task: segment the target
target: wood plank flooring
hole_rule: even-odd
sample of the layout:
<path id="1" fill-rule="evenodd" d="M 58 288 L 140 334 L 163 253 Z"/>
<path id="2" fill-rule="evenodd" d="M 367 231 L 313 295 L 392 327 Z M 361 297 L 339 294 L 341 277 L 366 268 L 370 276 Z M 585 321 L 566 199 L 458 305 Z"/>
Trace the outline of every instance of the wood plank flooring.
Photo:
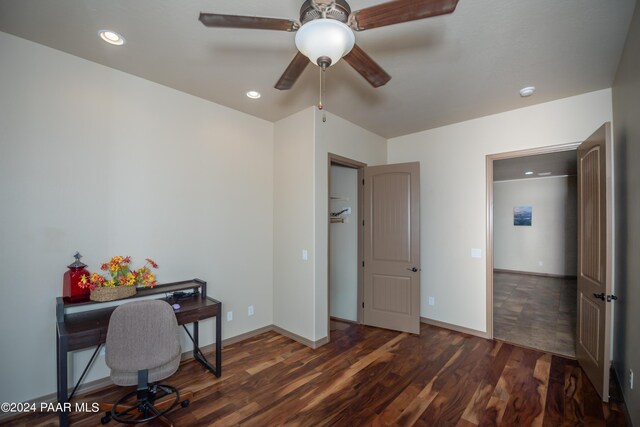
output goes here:
<path id="1" fill-rule="evenodd" d="M 577 307 L 577 283 L 575 279 L 549 277 L 494 271 L 494 337 L 505 341 L 575 358 L 575 343 Z"/>
<path id="2" fill-rule="evenodd" d="M 568 426 L 582 425 L 625 426 L 625 420 L 621 408 L 615 403 L 603 404 L 577 364 L 574 360 L 422 324 L 420 336 L 355 325 L 350 325 L 332 331 L 332 342 L 314 351 L 274 332 L 268 332 L 223 349 L 223 376 L 217 379 L 194 361 L 183 362 L 178 372 L 164 382 L 195 393 L 195 397 L 187 409 L 175 409 L 168 415 L 177 426 L 267 426 L 282 425 L 305 426 L 471 426 Z M 130 389 L 113 386 L 81 397 L 80 402 L 113 401 Z M 57 425 L 57 418 L 49 414 L 31 414 L 8 423 L 17 426 L 42 426 Z M 99 426 L 100 414 L 74 413 L 71 418 L 74 426 Z"/>

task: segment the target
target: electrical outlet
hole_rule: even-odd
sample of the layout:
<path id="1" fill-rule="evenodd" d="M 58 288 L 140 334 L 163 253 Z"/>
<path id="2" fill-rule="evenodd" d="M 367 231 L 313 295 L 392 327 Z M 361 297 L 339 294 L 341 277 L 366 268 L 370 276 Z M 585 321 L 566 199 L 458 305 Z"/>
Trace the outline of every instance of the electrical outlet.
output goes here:
<path id="1" fill-rule="evenodd" d="M 255 306 L 251 305 L 249 306 L 248 307 L 248 316 L 253 316 L 254 314 L 254 307 Z"/>
<path id="2" fill-rule="evenodd" d="M 233 319 L 233 313 L 232 311 L 228 311 L 227 314 L 227 321 L 232 321 Z"/>
<path id="3" fill-rule="evenodd" d="M 430 306 L 434 306 L 435 304 L 435 298 L 431 296 L 429 296 L 428 299 L 428 303 Z"/>
<path id="4" fill-rule="evenodd" d="M 634 373 L 632 369 L 629 369 L 629 384 L 630 390 L 633 390 L 634 386 Z"/>

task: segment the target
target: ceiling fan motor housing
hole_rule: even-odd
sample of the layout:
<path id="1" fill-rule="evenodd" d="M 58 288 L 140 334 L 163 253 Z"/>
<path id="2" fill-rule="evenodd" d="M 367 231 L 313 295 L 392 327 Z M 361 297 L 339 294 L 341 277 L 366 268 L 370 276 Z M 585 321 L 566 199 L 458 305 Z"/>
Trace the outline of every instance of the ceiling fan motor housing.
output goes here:
<path id="1" fill-rule="evenodd" d="M 348 3 L 344 0 L 306 0 L 301 7 L 300 12 L 300 21 L 301 25 L 313 20 L 323 18 L 323 13 L 327 19 L 334 19 L 343 23 L 346 23 L 351 13 L 351 9 Z"/>

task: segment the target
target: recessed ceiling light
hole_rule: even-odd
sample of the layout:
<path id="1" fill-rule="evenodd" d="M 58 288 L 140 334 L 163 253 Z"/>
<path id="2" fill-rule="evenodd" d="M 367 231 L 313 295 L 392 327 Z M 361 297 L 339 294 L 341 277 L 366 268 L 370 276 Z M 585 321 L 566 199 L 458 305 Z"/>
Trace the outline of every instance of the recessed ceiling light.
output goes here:
<path id="1" fill-rule="evenodd" d="M 534 172 L 532 171 L 529 171 L 525 172 L 525 175 L 533 175 Z"/>
<path id="2" fill-rule="evenodd" d="M 520 90 L 519 92 L 521 97 L 528 97 L 532 95 L 535 92 L 536 88 L 532 86 L 528 86 L 530 87 L 525 87 Z"/>
<path id="3" fill-rule="evenodd" d="M 125 39 L 119 34 L 111 30 L 101 30 L 97 32 L 99 33 L 98 34 L 104 41 L 113 45 L 121 46 L 125 43 Z"/>
<path id="4" fill-rule="evenodd" d="M 553 173 L 551 172 L 541 172 L 543 173 L 538 173 L 538 176 L 549 176 Z"/>
<path id="5" fill-rule="evenodd" d="M 248 91 L 246 94 L 246 96 L 252 99 L 257 99 L 261 98 L 261 94 L 259 92 L 255 91 Z"/>

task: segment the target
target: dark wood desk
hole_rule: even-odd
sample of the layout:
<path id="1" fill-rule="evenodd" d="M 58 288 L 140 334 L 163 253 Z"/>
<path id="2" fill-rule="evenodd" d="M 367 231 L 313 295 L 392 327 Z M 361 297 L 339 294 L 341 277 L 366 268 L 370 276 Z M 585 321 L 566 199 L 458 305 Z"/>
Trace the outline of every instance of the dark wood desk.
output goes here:
<path id="1" fill-rule="evenodd" d="M 57 365 L 57 395 L 59 404 L 63 405 L 70 400 L 83 379 L 101 347 L 105 343 L 108 325 L 112 313 L 116 307 L 104 307 L 105 303 L 91 302 L 72 304 L 64 301 L 62 297 L 57 297 L 56 304 L 57 327 L 56 331 Z M 136 295 L 120 301 L 134 300 L 143 297 L 153 295 L 161 296 L 165 294 L 179 291 L 186 292 L 198 291 L 199 295 L 179 300 L 180 307 L 175 313 L 178 324 L 183 326 L 193 344 L 193 357 L 219 378 L 221 374 L 221 353 L 222 345 L 221 322 L 222 309 L 221 302 L 207 296 L 206 282 L 197 279 L 187 281 L 165 284 L 156 286 L 152 289 L 140 289 Z M 71 396 L 68 395 L 68 369 L 67 352 L 97 346 L 91 358 L 74 389 Z M 216 317 L 216 354 L 215 367 L 209 363 L 199 348 L 199 321 Z M 60 426 L 68 426 L 69 422 L 67 410 L 59 412 Z M 72 313 L 66 313 L 70 307 L 84 307 L 85 311 Z M 193 335 L 185 328 L 188 323 L 193 323 Z"/>

